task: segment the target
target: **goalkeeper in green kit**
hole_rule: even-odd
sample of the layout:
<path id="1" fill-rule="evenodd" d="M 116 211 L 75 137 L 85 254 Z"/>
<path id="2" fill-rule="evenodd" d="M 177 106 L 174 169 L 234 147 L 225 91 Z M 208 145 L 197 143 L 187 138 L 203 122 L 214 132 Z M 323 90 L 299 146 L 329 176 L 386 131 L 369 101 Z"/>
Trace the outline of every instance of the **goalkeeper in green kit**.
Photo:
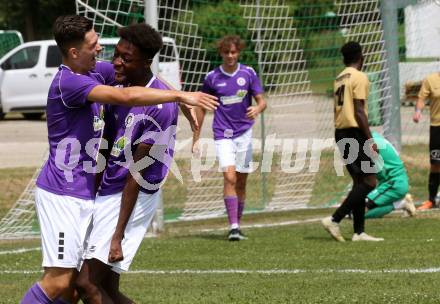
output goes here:
<path id="1" fill-rule="evenodd" d="M 407 173 L 403 163 L 393 145 L 377 132 L 372 132 L 373 139 L 377 146 L 382 161 L 375 163 L 381 168 L 377 173 L 378 186 L 366 196 L 366 211 L 365 218 L 379 218 L 397 209 L 403 209 L 412 217 L 415 213 L 415 207 L 410 194 L 408 194 L 408 190 L 409 186 Z"/>

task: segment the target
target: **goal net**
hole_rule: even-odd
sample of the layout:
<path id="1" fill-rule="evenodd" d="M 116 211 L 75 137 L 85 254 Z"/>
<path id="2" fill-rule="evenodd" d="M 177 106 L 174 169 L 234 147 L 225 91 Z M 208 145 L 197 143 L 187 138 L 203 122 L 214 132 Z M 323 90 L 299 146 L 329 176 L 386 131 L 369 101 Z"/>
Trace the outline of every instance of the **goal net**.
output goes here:
<path id="1" fill-rule="evenodd" d="M 415 148 L 415 144 L 428 145 L 428 118 L 417 125 L 411 122 L 412 107 L 406 107 L 414 100 L 406 93 L 417 90 L 417 83 L 431 71 L 438 71 L 437 53 L 423 53 L 435 47 L 422 46 L 419 33 L 423 26 L 438 28 L 436 18 L 419 17 L 438 13 L 435 2 L 423 1 L 415 5 L 395 9 L 392 13 L 398 16 L 396 34 L 399 38 L 391 44 L 399 50 L 399 74 L 394 75 L 388 64 L 390 56 L 386 47 L 384 32 L 384 15 L 379 0 L 348 1 L 248 0 L 233 1 L 227 0 L 158 0 L 158 31 L 175 41 L 179 54 L 182 89 L 195 91 L 199 89 L 207 72 L 222 64 L 214 43 L 225 34 L 239 34 L 246 42 L 247 48 L 242 52 L 240 62 L 254 67 L 263 82 L 268 106 L 263 118 L 257 121 L 253 129 L 254 163 L 259 168 L 248 177 L 246 212 L 255 212 L 324 207 L 340 203 L 350 187 L 350 178 L 344 171 L 334 144 L 333 109 L 333 79 L 344 69 L 339 49 L 346 41 L 355 40 L 362 44 L 365 57 L 364 71 L 370 79 L 369 122 L 373 129 L 383 132 L 394 141 L 401 139 L 403 159 L 408 166 L 409 174 L 421 174 L 411 168 L 425 152 Z M 191 155 L 191 131 L 184 119 L 180 119 L 176 147 L 176 161 L 184 183 L 170 175 L 163 189 L 164 215 L 166 220 L 194 219 L 224 215 L 222 174 L 216 161 L 211 129 L 212 115 L 207 114 L 202 133 L 203 142 L 201 158 Z M 144 1 L 128 0 L 76 0 L 77 12 L 94 21 L 96 31 L 105 37 L 116 36 L 116 27 L 144 21 Z M 400 116 L 393 114 L 400 106 L 399 97 L 392 97 L 392 79 L 400 78 L 399 90 L 402 101 Z M 412 185 L 411 191 L 421 200 L 425 190 L 423 185 Z M 425 30 L 429 42 L 434 39 L 432 30 Z M 392 127 L 399 123 L 401 127 L 396 134 Z M 167 59 L 160 54 L 159 63 Z"/>
<path id="2" fill-rule="evenodd" d="M 23 43 L 23 39 L 21 33 L 17 31 L 12 31 L 14 30 L 8 31 L 0 30 L 0 58 L 15 47 Z"/>

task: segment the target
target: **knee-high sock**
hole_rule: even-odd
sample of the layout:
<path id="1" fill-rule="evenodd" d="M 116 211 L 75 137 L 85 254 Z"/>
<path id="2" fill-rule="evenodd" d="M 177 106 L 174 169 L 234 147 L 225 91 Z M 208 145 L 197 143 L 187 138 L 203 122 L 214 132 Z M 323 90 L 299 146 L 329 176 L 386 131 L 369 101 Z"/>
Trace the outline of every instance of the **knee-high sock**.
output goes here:
<path id="1" fill-rule="evenodd" d="M 238 204 L 238 221 L 239 225 L 243 214 L 243 213 L 245 205 L 245 201 L 239 201 Z"/>
<path id="2" fill-rule="evenodd" d="M 430 172 L 429 177 L 428 189 L 429 191 L 429 200 L 433 203 L 435 204 L 435 199 L 437 194 L 440 181 L 440 173 L 438 173 Z"/>
<path id="3" fill-rule="evenodd" d="M 365 219 L 372 218 L 380 218 L 394 210 L 394 208 L 393 204 L 389 204 L 391 205 L 388 205 L 377 207 L 373 209 L 368 210 L 368 211 L 365 215 Z"/>
<path id="4" fill-rule="evenodd" d="M 238 198 L 235 196 L 225 196 L 224 199 L 226 209 L 228 216 L 229 223 L 231 227 L 231 229 L 237 228 L 239 227 L 238 220 Z"/>
<path id="5" fill-rule="evenodd" d="M 35 283 L 26 293 L 20 303 L 21 304 L 49 304 L 54 302 L 45 294 L 45 293 L 38 283 Z"/>
<path id="6" fill-rule="evenodd" d="M 332 217 L 335 222 L 339 223 L 345 216 L 351 212 L 353 213 L 353 220 L 354 232 L 359 234 L 364 231 L 364 226 L 365 204 L 365 200 L 369 192 L 375 188 L 363 183 L 361 183 L 354 186 L 350 192 L 347 197 L 341 205 L 335 212 Z"/>

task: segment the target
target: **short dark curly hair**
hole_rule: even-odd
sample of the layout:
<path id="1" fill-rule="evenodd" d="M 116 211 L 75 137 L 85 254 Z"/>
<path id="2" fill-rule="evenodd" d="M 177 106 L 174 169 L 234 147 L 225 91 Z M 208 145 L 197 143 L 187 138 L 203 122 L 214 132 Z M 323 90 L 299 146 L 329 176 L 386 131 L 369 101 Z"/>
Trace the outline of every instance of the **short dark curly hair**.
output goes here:
<path id="1" fill-rule="evenodd" d="M 144 23 L 137 23 L 125 27 L 119 28 L 117 33 L 121 39 L 123 39 L 136 46 L 144 56 L 148 59 L 153 59 L 157 52 L 163 47 L 163 43 L 161 34 L 152 27 Z"/>
<path id="2" fill-rule="evenodd" d="M 84 41 L 85 35 L 88 32 L 93 29 L 93 22 L 85 17 L 77 15 L 65 15 L 57 18 L 55 22 L 53 27 L 53 31 L 54 37 L 59 48 L 61 52 L 64 56 L 67 56 L 68 49 Z"/>
<path id="3" fill-rule="evenodd" d="M 361 45 L 357 42 L 355 41 L 350 41 L 343 45 L 341 49 L 341 52 L 343 56 L 343 61 L 345 65 L 349 65 L 358 62 L 362 57 L 362 49 Z"/>
<path id="4" fill-rule="evenodd" d="M 244 41 L 237 35 L 229 35 L 225 36 L 219 40 L 218 40 L 216 44 L 218 52 L 221 53 L 222 50 L 229 47 L 231 45 L 235 45 L 236 48 L 241 52 L 246 46 Z"/>

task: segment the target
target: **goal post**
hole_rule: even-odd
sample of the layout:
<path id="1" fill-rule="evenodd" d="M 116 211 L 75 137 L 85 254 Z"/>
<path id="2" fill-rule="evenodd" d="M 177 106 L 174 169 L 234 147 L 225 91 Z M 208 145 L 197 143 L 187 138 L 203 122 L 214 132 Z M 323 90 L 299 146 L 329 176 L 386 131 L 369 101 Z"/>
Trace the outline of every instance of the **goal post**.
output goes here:
<path id="1" fill-rule="evenodd" d="M 314 2 L 295 0 L 159 0 L 155 1 L 143 0 L 76 0 L 77 13 L 93 20 L 96 31 L 105 37 L 116 36 L 116 28 L 135 22 L 150 22 L 157 16 L 154 25 L 162 35 L 174 40 L 178 49 L 183 90 L 198 91 L 206 74 L 221 63 L 214 42 L 226 34 L 239 34 L 248 45 L 241 55 L 241 62 L 254 68 L 262 80 L 268 105 L 264 119 L 254 124 L 254 160 L 258 167 L 257 171 L 249 175 L 246 212 L 267 212 L 305 208 L 327 207 L 341 202 L 350 187 L 349 175 L 337 176 L 344 170 L 335 152 L 333 117 L 333 80 L 343 68 L 339 50 L 343 43 L 352 40 L 359 41 L 363 48 L 365 57 L 364 71 L 370 79 L 369 118 L 372 129 L 383 132 L 401 152 L 402 158 L 409 168 L 409 175 L 420 174 L 412 169 L 420 156 L 414 145 L 428 146 L 429 123 L 427 119 L 416 125 L 411 120 L 413 108 L 405 106 L 407 99 L 412 102 L 405 92 L 405 87 L 417 91 L 417 84 L 429 73 L 440 70 L 440 62 L 421 47 L 423 27 L 437 28 L 438 1 L 380 0 L 319 0 Z M 225 216 L 222 195 L 223 179 L 214 156 L 206 157 L 212 136 L 210 125 L 213 115 L 207 115 L 202 135 L 207 140 L 203 157 L 200 161 L 191 156 L 191 131 L 182 118 L 179 123 L 176 145 L 176 163 L 183 177 L 183 185 L 171 174 L 162 191 L 165 221 Z M 416 191 L 416 199 L 422 200 L 423 185 L 412 185 L 411 191 Z M 21 236 L 30 232 L 25 224 L 15 234 Z M 17 224 L 11 221 L 1 221 L 0 237 L 4 227 Z M 156 9 L 148 10 L 150 3 L 156 4 Z M 159 62 L 165 62 L 166 58 L 159 55 Z M 420 18 L 428 13 L 433 17 Z M 198 165 L 200 172 L 193 172 Z"/>

